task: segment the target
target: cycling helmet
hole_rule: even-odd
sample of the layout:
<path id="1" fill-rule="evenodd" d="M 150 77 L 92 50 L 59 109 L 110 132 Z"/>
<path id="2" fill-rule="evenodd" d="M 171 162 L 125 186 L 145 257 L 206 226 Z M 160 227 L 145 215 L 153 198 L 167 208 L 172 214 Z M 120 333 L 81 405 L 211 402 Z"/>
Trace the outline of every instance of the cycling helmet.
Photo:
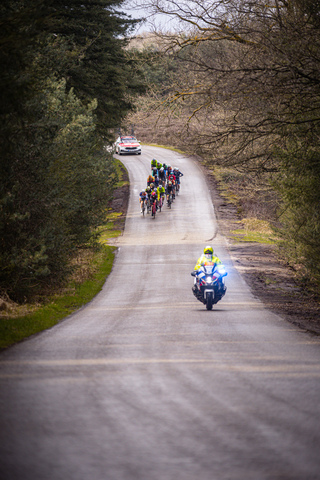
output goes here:
<path id="1" fill-rule="evenodd" d="M 149 185 L 146 189 L 146 192 L 150 192 L 151 190 L 150 186 Z"/>
<path id="2" fill-rule="evenodd" d="M 160 170 L 162 173 L 164 171 L 164 167 L 161 167 Z"/>
<path id="3" fill-rule="evenodd" d="M 151 189 L 154 188 L 154 184 L 152 182 L 150 185 Z"/>
<path id="4" fill-rule="evenodd" d="M 212 247 L 210 246 L 206 246 L 204 249 L 204 254 L 208 254 L 213 255 L 214 252 Z"/>
<path id="5" fill-rule="evenodd" d="M 156 192 L 152 192 L 151 196 L 154 197 L 156 196 Z"/>
<path id="6" fill-rule="evenodd" d="M 170 185 L 172 185 L 172 182 L 170 181 L 167 183 Z"/>

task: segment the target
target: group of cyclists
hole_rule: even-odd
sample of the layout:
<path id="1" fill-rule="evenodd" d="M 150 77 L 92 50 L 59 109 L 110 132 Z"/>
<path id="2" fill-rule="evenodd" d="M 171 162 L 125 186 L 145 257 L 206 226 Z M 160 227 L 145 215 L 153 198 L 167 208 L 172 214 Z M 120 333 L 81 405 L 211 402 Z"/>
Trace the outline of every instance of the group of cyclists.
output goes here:
<path id="1" fill-rule="evenodd" d="M 172 204 L 180 189 L 180 178 L 184 175 L 178 168 L 166 164 L 162 164 L 155 159 L 151 160 L 151 172 L 147 179 L 147 187 L 139 193 L 139 200 L 142 214 L 151 212 L 151 216 L 155 217 L 157 211 L 160 211 L 165 202 L 170 209 Z"/>
<path id="2" fill-rule="evenodd" d="M 162 164 L 155 159 L 151 160 L 151 172 L 147 179 L 147 187 L 139 193 L 139 200 L 142 214 L 151 212 L 151 216 L 155 218 L 156 212 L 161 209 L 166 201 L 168 207 L 170 207 L 180 189 L 181 178 L 183 174 L 178 167 L 171 167 L 171 165 Z M 201 257 L 199 258 L 192 274 L 195 278 L 192 290 L 197 299 L 207 304 L 207 309 L 211 309 L 213 304 L 220 300 L 224 296 L 226 289 L 222 278 L 227 274 L 221 274 L 217 282 L 217 286 L 210 285 L 210 292 L 215 289 L 214 297 L 211 296 L 211 303 L 206 299 L 202 290 L 198 285 L 197 278 L 201 276 L 202 272 L 201 267 L 210 265 L 210 266 L 222 264 L 220 260 L 214 253 L 212 246 L 206 246 Z"/>

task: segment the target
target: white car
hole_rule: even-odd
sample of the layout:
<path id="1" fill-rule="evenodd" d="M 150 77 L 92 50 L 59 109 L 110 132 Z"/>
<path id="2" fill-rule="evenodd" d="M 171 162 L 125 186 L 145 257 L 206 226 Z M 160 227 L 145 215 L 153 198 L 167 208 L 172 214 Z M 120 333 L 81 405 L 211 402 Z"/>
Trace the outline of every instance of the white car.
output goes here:
<path id="1" fill-rule="evenodd" d="M 120 155 L 127 153 L 136 154 L 140 155 L 141 153 L 141 146 L 140 144 L 134 136 L 119 136 L 115 144 L 115 152 Z"/>

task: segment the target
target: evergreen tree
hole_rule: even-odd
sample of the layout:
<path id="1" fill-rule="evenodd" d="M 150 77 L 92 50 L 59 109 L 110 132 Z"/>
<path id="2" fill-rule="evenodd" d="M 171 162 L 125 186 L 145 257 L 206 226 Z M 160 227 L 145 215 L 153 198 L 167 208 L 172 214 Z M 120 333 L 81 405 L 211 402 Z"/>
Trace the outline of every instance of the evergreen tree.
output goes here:
<path id="1" fill-rule="evenodd" d="M 1 29 L 0 34 L 0 60 L 3 72 L 0 81 L 0 289 L 5 290 L 15 299 L 20 300 L 38 290 L 40 285 L 53 279 L 62 280 L 69 271 L 71 257 L 76 249 L 87 245 L 95 240 L 95 228 L 101 223 L 116 180 L 112 158 L 107 155 L 103 147 L 110 127 L 118 125 L 128 109 L 133 108 L 130 93 L 136 88 L 124 48 L 125 44 L 124 36 L 133 23 L 115 9 L 122 1 L 55 2 L 32 0 L 28 2 L 9 0 L 0 6 Z M 120 76 L 119 60 L 125 64 Z"/>
<path id="2" fill-rule="evenodd" d="M 43 28 L 53 36 L 57 35 L 62 39 L 66 40 L 69 49 L 74 55 L 70 57 L 70 62 L 58 66 L 59 76 L 66 78 L 68 87 L 73 87 L 77 95 L 84 101 L 92 101 L 95 97 L 98 101 L 97 113 L 99 130 L 106 137 L 110 128 L 120 125 L 127 112 L 133 108 L 132 94 L 142 93 L 143 89 L 140 78 L 137 74 L 134 60 L 126 49 L 127 43 L 126 35 L 130 33 L 138 21 L 132 20 L 119 10 L 124 0 L 71 0 L 67 2 L 59 0 L 53 3 L 48 0 L 45 2 L 47 11 Z"/>

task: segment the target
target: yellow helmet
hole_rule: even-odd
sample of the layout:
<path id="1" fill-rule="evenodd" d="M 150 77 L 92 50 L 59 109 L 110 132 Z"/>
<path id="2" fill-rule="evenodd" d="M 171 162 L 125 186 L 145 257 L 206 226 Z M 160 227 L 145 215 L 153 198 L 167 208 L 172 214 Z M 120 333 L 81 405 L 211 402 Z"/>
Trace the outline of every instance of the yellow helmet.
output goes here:
<path id="1" fill-rule="evenodd" d="M 213 255 L 214 252 L 212 247 L 210 246 L 206 246 L 204 249 L 204 254 L 209 254 Z"/>

